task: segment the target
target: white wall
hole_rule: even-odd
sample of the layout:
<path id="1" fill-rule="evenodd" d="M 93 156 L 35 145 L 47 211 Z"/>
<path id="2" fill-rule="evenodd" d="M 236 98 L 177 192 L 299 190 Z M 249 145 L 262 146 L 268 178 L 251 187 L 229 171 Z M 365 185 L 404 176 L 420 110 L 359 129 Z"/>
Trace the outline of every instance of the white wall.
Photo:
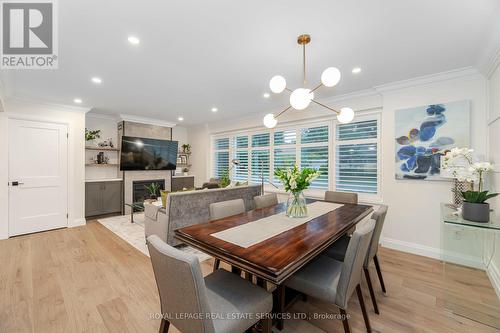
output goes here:
<path id="1" fill-rule="evenodd" d="M 460 261 L 460 257 L 466 258 L 469 264 L 480 267 L 482 263 L 482 237 L 476 232 L 458 228 L 449 227 L 442 229 L 443 225 L 440 221 L 440 202 L 451 202 L 452 195 L 450 191 L 452 184 L 448 181 L 424 181 L 396 180 L 394 176 L 395 172 L 394 154 L 395 150 L 395 140 L 394 119 L 396 110 L 423 105 L 464 100 L 471 100 L 471 147 L 479 154 L 484 156 L 486 152 L 486 121 L 487 115 L 486 92 L 486 80 L 482 75 L 465 72 L 465 76 L 432 83 L 427 83 L 406 87 L 391 86 L 380 88 L 384 102 L 382 118 L 382 190 L 384 202 L 389 205 L 389 212 L 384 228 L 382 245 L 435 258 L 440 258 L 442 249 L 449 250 L 453 248 L 462 254 L 456 254 L 455 261 Z M 455 238 L 455 242 L 448 236 L 455 231 L 459 232 Z"/>
<path id="2" fill-rule="evenodd" d="M 495 164 L 495 170 L 490 176 L 490 188 L 492 192 L 500 193 L 500 65 L 498 65 L 489 79 L 489 92 L 490 100 L 488 128 L 489 138 L 489 158 L 491 162 Z M 498 296 L 500 297 L 500 232 L 493 232 L 489 238 L 485 248 L 485 259 L 488 260 L 491 258 L 491 262 L 488 271 L 489 276 L 496 288 Z M 500 222 L 500 195 L 490 201 L 491 208 L 495 210 L 495 218 Z M 495 249 L 494 253 L 491 252 Z"/>
<path id="3" fill-rule="evenodd" d="M 65 106 L 47 104 L 35 103 L 13 99 L 5 100 L 5 108 L 7 112 L 7 116 L 25 119 L 44 121 L 49 121 L 67 124 L 69 136 L 68 143 L 68 157 L 69 161 L 68 170 L 68 188 L 69 198 L 68 209 L 69 219 L 68 226 L 75 226 L 85 224 L 84 211 L 85 204 L 84 189 L 85 170 L 84 166 L 85 154 L 84 147 L 85 109 Z M 3 184 L 7 184 L 6 177 L 8 177 L 7 172 L 7 155 L 8 143 L 7 130 L 8 122 L 7 117 L 3 116 L 0 119 L 0 158 L 2 162 L 2 166 L 0 166 L 0 180 Z M 4 215 L 8 210 L 8 200 L 3 200 L 7 186 L 0 186 L 2 192 L 0 192 L 0 210 Z M 8 222 L 7 217 L 0 216 L 0 238 L 6 238 L 7 235 L 5 231 L 8 230 Z"/>
<path id="4" fill-rule="evenodd" d="M 5 185 L 8 183 L 8 148 L 6 144 L 8 139 L 7 114 L 4 112 L 0 112 L 0 186 L 0 208 L 0 239 L 4 239 L 8 238 L 8 186 Z"/>
<path id="5" fill-rule="evenodd" d="M 189 143 L 188 136 L 187 128 L 185 127 L 180 126 L 176 126 L 172 128 L 172 140 L 178 141 L 179 143 L 179 150 L 181 150 L 182 149 L 181 145 Z"/>
<path id="6" fill-rule="evenodd" d="M 471 100 L 471 146 L 482 155 L 486 154 L 486 79 L 474 70 L 466 70 L 441 74 L 376 88 L 374 91 L 328 100 L 328 104 L 336 107 L 348 105 L 357 110 L 371 110 L 382 109 L 381 130 L 381 191 L 383 202 L 390 206 L 383 235 L 383 242 L 385 246 L 436 258 L 441 258 L 441 240 L 440 202 L 451 202 L 451 181 L 424 181 L 396 180 L 394 157 L 395 151 L 394 128 L 394 115 L 397 110 L 417 106 L 463 100 Z M 239 129 L 258 127 L 263 128 L 261 121 L 265 112 L 244 118 L 189 128 L 188 136 L 195 152 L 194 172 L 198 175 L 204 175 L 205 180 L 209 178 L 210 148 L 210 134 Z M 461 231 L 460 239 L 452 246 L 459 248 L 463 248 L 466 256 L 471 256 L 471 261 L 482 259 L 482 242 L 479 248 L 468 246 L 469 242 L 475 239 L 476 235 Z M 296 120 L 300 117 L 305 119 L 317 118 L 330 114 L 318 109 L 311 108 L 303 112 L 289 112 L 285 121 Z M 203 177 L 198 177 L 198 186 Z"/>

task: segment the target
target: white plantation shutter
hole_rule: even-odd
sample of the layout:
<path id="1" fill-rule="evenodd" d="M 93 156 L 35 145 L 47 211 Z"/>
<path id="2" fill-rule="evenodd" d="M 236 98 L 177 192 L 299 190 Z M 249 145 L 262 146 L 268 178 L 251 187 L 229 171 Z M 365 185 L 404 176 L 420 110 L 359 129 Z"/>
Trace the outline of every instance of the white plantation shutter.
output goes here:
<path id="1" fill-rule="evenodd" d="M 248 136 L 238 136 L 234 137 L 233 144 L 234 150 L 235 148 L 234 154 L 234 158 L 240 162 L 240 164 L 235 166 L 233 170 L 232 180 L 237 181 L 244 182 L 248 180 L 249 153 L 248 150 Z"/>
<path id="2" fill-rule="evenodd" d="M 213 175 L 215 178 L 219 178 L 228 170 L 229 166 L 229 138 L 219 138 L 214 140 L 214 150 L 215 148 L 214 156 Z"/>
<path id="3" fill-rule="evenodd" d="M 264 133 L 260 134 L 256 134 L 252 136 L 252 147 L 266 147 L 270 145 L 270 134 L 268 133 Z"/>
<path id="4" fill-rule="evenodd" d="M 301 138 L 300 136 L 301 146 L 300 157 L 301 161 L 300 166 L 302 168 L 311 168 L 320 171 L 321 175 L 311 183 L 311 188 L 328 189 L 329 179 L 329 131 L 328 126 L 317 126 L 319 127 L 301 128 Z"/>
<path id="5" fill-rule="evenodd" d="M 377 119 L 347 124 L 341 124 L 337 125 L 336 160 L 336 189 L 340 191 L 377 194 L 378 190 L 378 150 L 377 148 L 378 136 Z"/>
<path id="6" fill-rule="evenodd" d="M 261 172 L 263 172 L 264 180 L 265 181 L 269 180 L 270 157 L 269 148 L 264 150 L 252 150 L 251 155 L 251 181 L 254 183 L 261 183 Z"/>
<path id="7" fill-rule="evenodd" d="M 294 130 L 287 130 L 283 131 L 278 131 L 274 133 L 274 144 L 275 146 L 282 145 L 292 145 L 296 144 L 296 131 Z"/>

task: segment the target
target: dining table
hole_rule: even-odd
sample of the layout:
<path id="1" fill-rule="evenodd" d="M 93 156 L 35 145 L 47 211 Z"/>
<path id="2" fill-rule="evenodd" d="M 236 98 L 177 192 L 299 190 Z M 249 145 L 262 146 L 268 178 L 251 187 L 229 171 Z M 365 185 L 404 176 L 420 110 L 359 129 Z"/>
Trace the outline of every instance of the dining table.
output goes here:
<path id="1" fill-rule="evenodd" d="M 286 203 L 280 203 L 273 206 L 248 211 L 244 213 L 204 223 L 192 225 L 175 230 L 175 237 L 184 243 L 231 265 L 233 272 L 240 274 L 242 270 L 249 276 L 255 276 L 260 285 L 264 287 L 267 281 L 276 287 L 272 288 L 275 305 L 272 312 L 283 313 L 285 304 L 285 290 L 283 282 L 298 270 L 324 251 L 328 247 L 370 214 L 373 210 L 372 206 L 361 204 L 339 204 L 332 206 L 332 210 L 311 218 L 306 222 L 249 246 L 242 246 L 223 239 L 218 235 L 222 232 L 277 215 L 284 216 L 286 209 Z M 320 200 L 307 199 L 308 206 L 317 202 L 324 202 Z M 282 329 L 283 321 L 279 320 L 277 324 L 278 329 Z M 242 235 L 243 239 L 251 235 Z"/>

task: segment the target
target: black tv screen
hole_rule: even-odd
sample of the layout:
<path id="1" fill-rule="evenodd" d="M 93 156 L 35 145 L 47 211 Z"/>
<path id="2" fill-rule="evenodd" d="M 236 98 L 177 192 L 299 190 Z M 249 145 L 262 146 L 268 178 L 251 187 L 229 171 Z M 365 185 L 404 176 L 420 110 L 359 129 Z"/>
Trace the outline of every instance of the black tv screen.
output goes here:
<path id="1" fill-rule="evenodd" d="M 175 170 L 176 168 L 178 145 L 177 141 L 162 140 L 125 136 L 124 136 L 122 138 L 121 150 L 120 169 L 121 171 L 144 170 Z"/>

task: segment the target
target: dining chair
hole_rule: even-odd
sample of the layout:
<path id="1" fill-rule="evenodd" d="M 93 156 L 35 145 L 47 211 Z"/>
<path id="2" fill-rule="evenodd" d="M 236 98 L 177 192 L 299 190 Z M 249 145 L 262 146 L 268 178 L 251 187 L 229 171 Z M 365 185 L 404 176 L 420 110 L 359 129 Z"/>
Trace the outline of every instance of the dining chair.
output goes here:
<path id="1" fill-rule="evenodd" d="M 240 214 L 245 212 L 245 207 L 243 199 L 236 199 L 232 200 L 225 201 L 209 204 L 209 213 L 211 221 L 220 219 L 231 216 Z M 214 262 L 214 271 L 219 270 L 220 263 L 220 259 L 216 258 Z"/>
<path id="2" fill-rule="evenodd" d="M 327 256 L 321 255 L 316 259 L 293 275 L 285 281 L 285 286 L 289 287 L 305 294 L 335 305 L 339 307 L 345 333 L 349 333 L 350 329 L 346 312 L 349 300 L 355 289 L 357 294 L 364 320 L 367 332 L 371 332 L 371 328 L 360 285 L 362 267 L 369 248 L 375 224 L 372 219 L 369 222 L 358 228 L 354 233 L 349 244 L 346 252 L 344 261 L 339 261 Z"/>
<path id="3" fill-rule="evenodd" d="M 254 198 L 255 208 L 257 209 L 264 208 L 276 205 L 278 204 L 278 198 L 276 193 L 268 193 L 270 194 L 266 194 L 259 196 L 255 196 Z"/>
<path id="4" fill-rule="evenodd" d="M 336 203 L 351 204 L 357 204 L 358 202 L 358 194 L 356 193 L 345 192 L 331 191 L 326 191 L 324 200 L 330 202 Z"/>
<path id="5" fill-rule="evenodd" d="M 218 270 L 203 278 L 198 258 L 193 255 L 179 250 L 165 243 L 156 234 L 147 238 L 148 247 L 160 298 L 162 318 L 159 333 L 167 333 L 170 323 L 182 332 L 197 333 L 227 333 L 244 332 L 253 326 L 262 318 L 262 314 L 270 314 L 272 307 L 272 295 L 264 289 L 252 284 L 236 275 L 224 270 Z M 271 333 L 271 315 L 262 320 L 263 332 Z M 233 317 L 238 314 L 246 314 L 242 316 Z"/>
<path id="6" fill-rule="evenodd" d="M 372 214 L 371 219 L 375 221 L 375 227 L 372 238 L 370 243 L 370 247 L 364 262 L 363 268 L 375 313 L 379 315 L 379 311 L 369 271 L 369 265 L 372 259 L 373 259 L 379 280 L 383 292 L 386 293 L 385 285 L 380 267 L 380 264 L 377 255 L 379 244 L 381 234 L 388 208 L 386 205 L 380 205 L 380 207 Z M 322 254 L 326 255 L 336 260 L 343 261 L 350 242 L 350 237 L 346 236 L 343 236 L 323 252 Z"/>
<path id="7" fill-rule="evenodd" d="M 325 191 L 325 196 L 324 200 L 328 202 L 338 203 L 343 204 L 357 204 L 358 202 L 358 194 L 356 193 L 347 192 L 331 191 Z M 346 231 L 346 235 L 350 235 L 355 231 L 356 227 L 354 226 Z"/>

